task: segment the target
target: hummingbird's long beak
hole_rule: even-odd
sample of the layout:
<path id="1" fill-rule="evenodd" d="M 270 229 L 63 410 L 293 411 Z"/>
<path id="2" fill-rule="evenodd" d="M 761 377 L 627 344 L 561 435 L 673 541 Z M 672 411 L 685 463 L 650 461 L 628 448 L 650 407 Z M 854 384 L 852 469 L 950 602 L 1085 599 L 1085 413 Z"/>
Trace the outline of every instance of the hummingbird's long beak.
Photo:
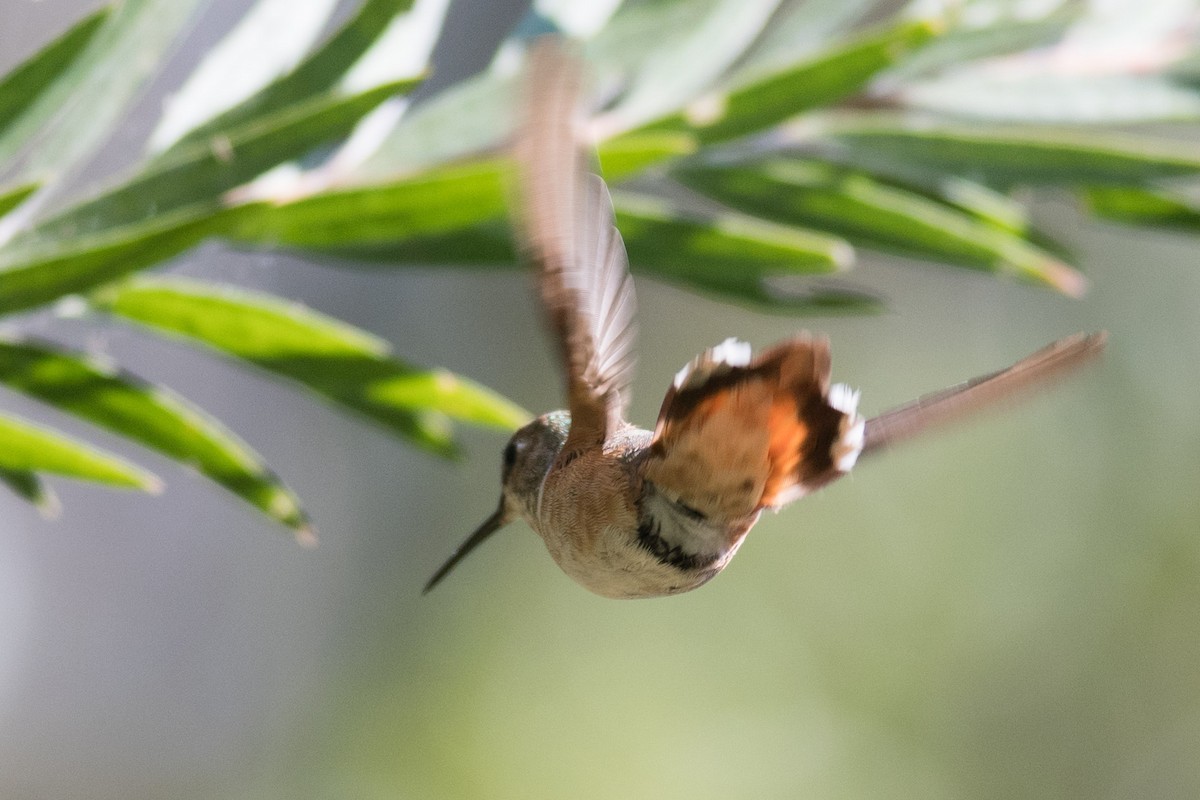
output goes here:
<path id="1" fill-rule="evenodd" d="M 502 495 L 497 510 L 476 529 L 455 551 L 450 557 L 437 571 L 426 584 L 423 590 L 423 594 L 428 593 L 464 558 L 473 550 L 482 543 L 493 533 L 511 521 L 512 517 L 507 507 L 506 498 Z"/>

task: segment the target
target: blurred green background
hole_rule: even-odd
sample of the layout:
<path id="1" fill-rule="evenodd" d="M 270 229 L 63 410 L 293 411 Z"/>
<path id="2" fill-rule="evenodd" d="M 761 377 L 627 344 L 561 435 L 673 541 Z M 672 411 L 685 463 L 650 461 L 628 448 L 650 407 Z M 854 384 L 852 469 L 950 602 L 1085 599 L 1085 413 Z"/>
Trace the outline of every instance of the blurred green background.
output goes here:
<path id="1" fill-rule="evenodd" d="M 562 575 L 523 524 L 500 534 L 426 598 L 419 588 L 444 557 L 495 506 L 503 434 L 467 430 L 462 463 L 434 461 L 359 422 L 180 347 L 163 347 L 125 329 L 76 331 L 147 375 L 188 394 L 250 440 L 305 498 L 322 536 L 318 550 L 302 550 L 257 514 L 161 458 L 147 462 L 173 479 L 164 497 L 149 498 L 59 482 L 65 517 L 49 525 L 18 500 L 0 495 L 0 798 L 797 798 L 1186 798 L 1200 796 L 1200 260 L 1196 238 L 1098 224 L 1049 193 L 1036 206 L 1038 222 L 1073 249 L 1093 288 L 1082 301 L 958 270 L 867 256 L 853 277 L 890 299 L 882 316 L 802 319 L 761 315 L 645 280 L 638 281 L 642 346 L 632 419 L 650 426 L 670 376 L 700 350 L 734 334 L 760 347 L 807 326 L 832 337 L 835 379 L 861 388 L 867 413 L 1007 364 L 1053 339 L 1080 330 L 1109 330 L 1109 352 L 1094 368 L 1037 398 L 865 463 L 848 479 L 760 523 L 728 571 L 700 591 L 659 601 L 617 602 L 591 596 Z M 186 256 L 181 271 L 269 289 L 381 334 L 419 363 L 446 365 L 538 411 L 559 406 L 561 389 L 525 274 L 444 271 L 342 272 L 279 255 L 248 255 L 210 244 Z M 0 54 L 15 61 L 82 9 L 76 4 L 4 0 Z M 519 3 L 453 9 L 444 35 L 466 73 L 476 41 L 496 41 L 520 15 Z M 135 148 L 178 72 L 168 70 L 118 136 Z M 215 2 L 185 49 L 213 41 L 239 3 Z"/>

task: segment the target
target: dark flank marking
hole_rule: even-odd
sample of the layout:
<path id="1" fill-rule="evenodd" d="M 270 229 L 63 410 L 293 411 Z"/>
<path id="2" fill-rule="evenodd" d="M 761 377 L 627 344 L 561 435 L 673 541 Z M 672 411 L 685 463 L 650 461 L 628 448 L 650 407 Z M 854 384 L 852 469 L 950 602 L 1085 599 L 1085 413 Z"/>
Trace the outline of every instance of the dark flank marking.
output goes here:
<path id="1" fill-rule="evenodd" d="M 671 546 L 661 536 L 661 524 L 648 516 L 640 522 L 638 530 L 638 544 L 656 557 L 660 562 L 684 571 L 693 571 L 703 569 L 711 565 L 718 559 L 719 555 L 686 554 L 679 545 Z"/>
<path id="2" fill-rule="evenodd" d="M 815 392 L 806 398 L 798 416 L 807 426 L 809 433 L 801 446 L 802 456 L 799 468 L 799 479 L 811 489 L 821 485 L 836 476 L 832 458 L 832 448 L 839 435 L 841 423 L 845 415 L 840 411 L 830 406 L 826 398 Z"/>
<path id="3" fill-rule="evenodd" d="M 702 522 L 707 520 L 707 515 L 703 512 L 679 501 L 675 501 L 675 506 L 679 508 L 683 513 L 695 521 Z"/>

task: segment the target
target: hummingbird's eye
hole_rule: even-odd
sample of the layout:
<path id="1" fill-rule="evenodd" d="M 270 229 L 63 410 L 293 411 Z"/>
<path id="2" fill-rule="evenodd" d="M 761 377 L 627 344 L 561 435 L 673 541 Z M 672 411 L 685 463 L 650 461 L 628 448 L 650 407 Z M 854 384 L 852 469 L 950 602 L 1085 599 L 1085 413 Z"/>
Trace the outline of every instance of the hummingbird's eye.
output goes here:
<path id="1" fill-rule="evenodd" d="M 516 443 L 511 441 L 506 447 L 503 453 L 503 469 L 505 473 L 511 470 L 515 462 L 517 452 Z"/>

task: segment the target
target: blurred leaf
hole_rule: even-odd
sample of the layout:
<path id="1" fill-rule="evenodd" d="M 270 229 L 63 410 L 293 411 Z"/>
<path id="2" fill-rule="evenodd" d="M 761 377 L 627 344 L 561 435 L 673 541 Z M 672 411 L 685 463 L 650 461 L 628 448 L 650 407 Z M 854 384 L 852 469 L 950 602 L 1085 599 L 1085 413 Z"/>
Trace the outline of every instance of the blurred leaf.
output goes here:
<path id="1" fill-rule="evenodd" d="M 111 14 L 111 8 L 102 8 L 74 25 L 66 32 L 0 79 L 0 163 L 6 162 L 17 151 L 19 136 L 9 136 L 9 131 L 38 101 L 42 93 L 58 80 L 89 43 L 97 30 Z M 32 118 L 23 127 L 27 130 L 35 130 L 42 120 Z"/>
<path id="2" fill-rule="evenodd" d="M 960 173 L 1006 185 L 1019 183 L 1042 184 L 1112 183 L 1117 184 L 1136 184 L 1167 177 L 1200 174 L 1200 150 L 1191 144 L 1109 132 L 1085 132 L 1071 128 L 1018 127 L 949 125 L 905 120 L 888 115 L 858 114 L 827 120 L 822 132 L 840 145 L 869 153 L 874 158 L 887 158 L 911 162 L 943 172 Z"/>
<path id="3" fill-rule="evenodd" d="M 319 253 L 360 263 L 366 262 L 389 268 L 424 265 L 471 267 L 492 269 L 501 268 L 517 269 L 521 267 L 512 239 L 511 227 L 506 220 L 496 218 L 439 234 L 435 233 L 396 240 L 384 240 L 316 247 Z"/>
<path id="4" fill-rule="evenodd" d="M 318 146 L 347 135 L 360 118 L 397 91 L 405 88 L 405 84 L 390 84 L 350 97 L 323 95 L 273 115 L 257 119 L 227 133 L 215 149 L 206 142 L 174 150 L 170 157 L 157 160 L 151 169 L 119 187 L 43 223 L 32 233 L 37 238 L 50 239 L 135 223 L 194 204 L 217 205 L 223 192 L 242 184 L 279 163 L 302 156 Z"/>
<path id="5" fill-rule="evenodd" d="M 942 36 L 902 60 L 888 72 L 888 79 L 907 81 L 942 70 L 954 71 L 974 61 L 1042 48 L 1059 40 L 1079 17 L 1079 9 L 1067 7 L 1040 19 L 998 19 L 979 26 L 951 28 Z"/>
<path id="6" fill-rule="evenodd" d="M 658 128 L 692 130 L 704 144 L 720 141 L 763 130 L 811 108 L 830 104 L 860 90 L 872 77 L 931 40 L 939 31 L 938 24 L 928 21 L 902 23 L 886 30 L 861 37 L 798 63 L 758 77 L 730 90 L 711 94 L 694 101 L 685 110 L 645 126 L 652 129 Z"/>
<path id="7" fill-rule="evenodd" d="M 1099 187 L 1086 190 L 1084 196 L 1089 209 L 1099 216 L 1129 224 L 1160 227 L 1194 233 L 1200 233 L 1200 205 L 1167 192 L 1154 190 L 1128 187 Z"/>
<path id="8" fill-rule="evenodd" d="M 19 147 L 30 138 L 37 137 L 21 175 L 25 177 L 63 175 L 109 137 L 113 129 L 125 121 L 127 108 L 143 85 L 158 69 L 163 56 L 192 17 L 196 7 L 203 0 L 123 0 L 94 35 L 86 48 L 54 84 L 47 88 L 11 132 Z M 0 163 L 13 155 L 7 145 L 0 145 Z"/>
<path id="9" fill-rule="evenodd" d="M 44 518 L 50 519 L 58 516 L 60 509 L 60 504 L 52 489 L 45 485 L 37 475 L 31 472 L 23 470 L 13 470 L 0 468 L 0 482 L 7 486 L 10 490 L 32 504 Z"/>
<path id="10" fill-rule="evenodd" d="M 151 385 L 90 358 L 72 354 L 48 345 L 0 340 L 0 383 L 137 442 L 194 468 L 280 523 L 302 534 L 307 534 L 307 520 L 295 495 L 267 468 L 261 457 L 213 418 L 165 388 Z"/>
<path id="11" fill-rule="evenodd" d="M 951 207 L 924 196 L 876 181 L 869 176 L 839 169 L 822 162 L 776 159 L 749 166 L 726 169 L 693 168 L 680 173 L 683 182 L 732 206 L 781 221 L 813 225 L 845 236 L 855 243 L 932 258 L 948 263 L 1016 274 L 1078 297 L 1087 285 L 1080 273 L 1020 237 L 981 223 Z"/>
<path id="12" fill-rule="evenodd" d="M 828 42 L 843 34 L 855 23 L 862 19 L 876 3 L 876 0 L 785 0 L 754 43 L 738 62 L 733 78 L 735 84 L 751 77 L 776 71 L 826 46 Z"/>
<path id="13" fill-rule="evenodd" d="M 363 183 L 378 180 L 379 176 L 404 175 L 431 169 L 450 162 L 494 150 L 513 128 L 518 101 L 516 75 L 490 70 L 464 80 L 411 108 L 371 156 L 353 169 L 354 178 Z"/>
<path id="14" fill-rule="evenodd" d="M 153 266 L 193 246 L 212 234 L 221 232 L 240 216 L 257 212 L 258 206 L 240 206 L 215 213 L 205 209 L 151 217 L 144 222 L 92 235 L 48 243 L 40 248 L 34 248 L 15 259 L 0 259 L 0 315 L 28 309 L 52 302 L 66 295 L 90 289 L 132 272 Z"/>
<path id="15" fill-rule="evenodd" d="M 866 148 L 839 149 L 822 151 L 821 156 L 827 163 L 855 171 L 865 172 L 888 183 L 894 183 L 956 208 L 987 224 L 1021 236 L 1027 236 L 1031 231 L 1029 211 L 1025 205 L 1008 194 L 983 183 L 941 170 L 930 164 L 907 162 L 881 157 Z"/>
<path id="16" fill-rule="evenodd" d="M 46 472 L 83 480 L 94 481 L 120 488 L 131 488 L 154 493 L 161 491 L 161 482 L 152 474 L 118 457 L 72 439 L 58 432 L 37 426 L 11 416 L 0 415 L 0 468 L 12 472 Z"/>
<path id="17" fill-rule="evenodd" d="M 1021 236 L 1026 236 L 1032 231 L 1027 207 L 1009 196 L 981 183 L 951 175 L 942 177 L 929 191 L 939 199 L 973 216 L 981 221 L 1000 229 Z"/>
<path id="18" fill-rule="evenodd" d="M 753 305 L 811 311 L 814 306 L 865 307 L 870 299 L 852 292 L 788 294 L 774 288 L 767 279 L 784 275 L 827 274 L 849 265 L 854 253 L 844 241 L 819 233 L 771 223 L 730 212 L 704 215 L 687 214 L 667 202 L 617 191 L 613 196 L 617 221 L 635 271 Z"/>
<path id="19" fill-rule="evenodd" d="M 322 396 L 373 419 L 428 450 L 447 456 L 454 451 L 446 418 L 511 430 L 527 422 L 529 414 L 490 391 L 447 371 L 419 369 L 390 357 L 387 343 L 359 329 L 275 297 L 222 286 L 175 279 L 142 279 L 106 288 L 93 297 L 93 306 L 160 331 L 189 339 L 272 373 L 299 382 Z"/>
<path id="20" fill-rule="evenodd" d="M 1077 123 L 1086 125 L 1200 119 L 1200 92 L 1155 75 L 1061 75 L 1047 74 L 1019 75 L 975 69 L 957 71 L 953 74 L 907 85 L 898 93 L 905 106 L 964 118 L 1047 124 Z"/>
<path id="21" fill-rule="evenodd" d="M 670 27 L 654 25 L 651 29 L 655 37 L 653 45 L 644 51 L 637 69 L 630 75 L 629 84 L 611 114 L 621 120 L 621 130 L 635 128 L 673 111 L 715 82 L 757 38 L 781 0 L 701 0 L 687 4 L 687 23 Z M 658 3 L 657 8 L 669 8 L 670 4 Z"/>
<path id="22" fill-rule="evenodd" d="M 0 189 L 0 217 L 2 217 L 20 205 L 42 185 L 37 182 L 32 182 L 7 189 Z"/>
<path id="23" fill-rule="evenodd" d="M 642 171 L 647 168 L 665 161 L 690 155 L 696 151 L 698 145 L 694 136 L 681 132 L 662 131 L 627 135 L 598 144 L 597 158 L 603 176 L 610 182 L 616 182 Z"/>
<path id="24" fill-rule="evenodd" d="M 289 73 L 277 79 L 249 98 L 188 133 L 174 147 L 194 143 L 233 128 L 238 128 L 251 122 L 310 102 L 324 94 L 337 95 L 333 90 L 345 74 L 379 37 L 395 17 L 412 6 L 414 0 L 365 0 L 354 15 L 330 38 Z M 420 81 L 414 79 L 406 82 L 391 82 L 394 94 L 406 91 Z M 268 36 L 272 38 L 277 34 L 272 31 Z"/>
<path id="25" fill-rule="evenodd" d="M 300 4 L 292 0 L 256 0 L 232 29 L 208 50 L 180 88 L 169 97 L 163 114 L 150 137 L 150 150 L 163 151 L 201 124 L 243 102 L 283 75 L 293 70 L 308 51 L 337 6 L 336 0 L 307 0 Z M 212 127 L 211 132 L 234 124 L 234 120 L 226 120 L 226 124 Z"/>
<path id="26" fill-rule="evenodd" d="M 444 234 L 490 218 L 503 216 L 508 205 L 504 181 L 508 165 L 499 161 L 482 161 L 433 171 L 393 183 L 329 191 L 293 202 L 270 207 L 246 219 L 237 235 L 243 240 L 263 244 L 326 248 Z"/>

